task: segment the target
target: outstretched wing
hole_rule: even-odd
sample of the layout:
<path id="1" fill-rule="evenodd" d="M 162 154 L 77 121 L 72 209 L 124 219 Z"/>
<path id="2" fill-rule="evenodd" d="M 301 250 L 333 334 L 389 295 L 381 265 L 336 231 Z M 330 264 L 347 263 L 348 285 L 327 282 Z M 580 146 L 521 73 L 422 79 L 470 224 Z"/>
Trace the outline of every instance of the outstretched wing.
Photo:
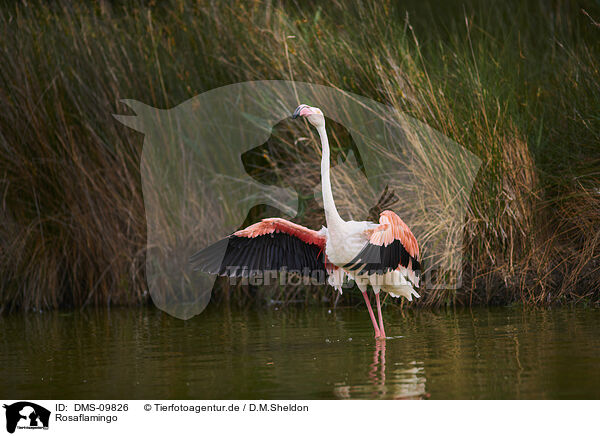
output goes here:
<path id="1" fill-rule="evenodd" d="M 346 270 L 369 274 L 383 274 L 393 270 L 401 270 L 406 269 L 407 276 L 418 286 L 418 277 L 420 273 L 419 248 L 416 239 L 406 224 L 393 211 L 383 211 L 380 215 L 379 226 L 372 230 L 369 240 L 352 261 L 342 267 Z"/>
<path id="2" fill-rule="evenodd" d="M 324 249 L 327 238 L 321 233 L 280 218 L 269 218 L 238 231 L 228 237 L 196 253 L 189 259 L 195 270 L 200 270 L 209 273 L 232 277 L 249 277 L 253 272 L 276 271 L 282 271 L 295 272 L 315 278 L 320 282 L 324 282 L 327 276 L 326 271 Z"/>

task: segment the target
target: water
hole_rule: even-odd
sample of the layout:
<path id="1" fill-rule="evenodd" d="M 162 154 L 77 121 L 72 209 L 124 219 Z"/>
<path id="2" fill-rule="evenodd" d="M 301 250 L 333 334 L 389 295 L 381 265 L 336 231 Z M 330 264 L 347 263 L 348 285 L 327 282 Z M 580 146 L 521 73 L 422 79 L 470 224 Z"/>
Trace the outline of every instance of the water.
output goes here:
<path id="1" fill-rule="evenodd" d="M 600 309 L 571 308 L 545 309 L 517 309 L 505 308 L 447 311 L 414 310 L 402 312 L 393 308 L 385 311 L 387 342 L 374 341 L 368 314 L 362 307 L 337 309 L 294 307 L 239 310 L 211 309 L 188 321 L 182 321 L 148 308 L 0 316 L 0 397 L 18 399 L 330 399 L 370 398 L 423 399 L 541 399 L 600 398 Z"/>

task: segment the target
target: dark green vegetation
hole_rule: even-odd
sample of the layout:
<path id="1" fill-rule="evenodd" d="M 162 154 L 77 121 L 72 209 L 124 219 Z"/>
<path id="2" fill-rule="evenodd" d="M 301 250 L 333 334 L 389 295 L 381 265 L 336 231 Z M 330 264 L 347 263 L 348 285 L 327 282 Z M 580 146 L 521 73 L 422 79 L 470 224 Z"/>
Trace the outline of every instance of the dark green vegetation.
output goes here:
<path id="1" fill-rule="evenodd" d="M 0 396 L 36 399 L 153 399 L 419 399 L 600 399 L 600 380 L 596 374 L 600 355 L 600 309 L 564 306 L 553 308 L 487 308 L 398 311 L 386 311 L 386 332 L 393 338 L 375 342 L 366 311 L 341 308 L 330 312 L 326 307 L 287 307 L 280 310 L 272 306 L 267 311 L 229 307 L 209 308 L 198 317 L 185 321 L 173 318 L 154 308 L 91 309 L 66 312 L 56 311 L 33 314 L 14 313 L 0 318 L 0 345 L 9 352 L 0 354 Z"/>
<path id="2" fill-rule="evenodd" d="M 403 110 L 468 148 L 483 160 L 464 225 L 464 287 L 457 291 L 426 291 L 419 305 L 519 303 L 534 304 L 600 299 L 600 3 L 591 1 L 467 2 L 402 2 L 326 2 L 189 2 L 131 2 L 127 7 L 107 1 L 74 6 L 69 2 L 26 2 L 0 7 L 0 306 L 1 310 L 66 307 L 90 304 L 132 304 L 146 301 L 144 269 L 145 221 L 138 166 L 143 137 L 117 123 L 110 114 L 126 112 L 118 100 L 131 97 L 157 107 L 171 107 L 208 89 L 240 81 L 263 79 L 299 80 L 342 88 Z M 285 298 L 320 301 L 324 288 L 300 296 L 279 291 Z M 226 289 L 215 297 L 246 296 L 237 301 L 253 301 L 246 289 Z M 316 226 L 322 222 L 322 214 L 305 212 L 301 224 Z"/>

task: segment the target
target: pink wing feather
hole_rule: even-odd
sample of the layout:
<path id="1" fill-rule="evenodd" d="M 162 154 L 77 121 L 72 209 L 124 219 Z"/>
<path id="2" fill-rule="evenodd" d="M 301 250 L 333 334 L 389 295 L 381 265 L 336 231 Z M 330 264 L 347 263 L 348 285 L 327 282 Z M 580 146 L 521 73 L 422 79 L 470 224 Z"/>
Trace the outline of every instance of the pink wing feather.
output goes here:
<path id="1" fill-rule="evenodd" d="M 382 246 L 388 246 L 395 240 L 399 240 L 411 257 L 419 258 L 419 249 L 417 241 L 407 225 L 404 222 L 397 214 L 392 211 L 387 210 L 380 213 L 379 227 L 374 229 L 369 241 L 372 244 Z"/>
<path id="2" fill-rule="evenodd" d="M 238 231 L 234 233 L 235 236 L 251 238 L 263 235 L 281 232 L 286 233 L 299 239 L 306 243 L 317 245 L 322 248 L 325 247 L 326 241 L 325 236 L 316 231 L 281 218 L 267 218 L 244 229 Z"/>
<path id="3" fill-rule="evenodd" d="M 410 277 L 414 278 L 413 283 L 418 283 L 418 276 L 421 267 L 418 259 L 419 255 L 419 249 L 416 239 L 406 224 L 394 212 L 387 210 L 380 214 L 380 225 L 367 232 L 369 240 L 358 254 L 350 262 L 343 266 L 344 269 L 365 274 L 383 274 L 393 270 L 407 269 Z"/>

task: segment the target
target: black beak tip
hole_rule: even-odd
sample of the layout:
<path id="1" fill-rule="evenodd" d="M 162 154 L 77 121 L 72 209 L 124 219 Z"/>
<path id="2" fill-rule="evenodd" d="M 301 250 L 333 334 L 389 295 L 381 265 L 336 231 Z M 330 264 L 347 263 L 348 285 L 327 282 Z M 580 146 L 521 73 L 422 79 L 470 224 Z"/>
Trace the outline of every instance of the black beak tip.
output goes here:
<path id="1" fill-rule="evenodd" d="M 302 104 L 301 105 L 297 107 L 292 115 L 292 119 L 294 119 L 298 118 L 299 115 L 301 110 L 308 105 Z"/>

